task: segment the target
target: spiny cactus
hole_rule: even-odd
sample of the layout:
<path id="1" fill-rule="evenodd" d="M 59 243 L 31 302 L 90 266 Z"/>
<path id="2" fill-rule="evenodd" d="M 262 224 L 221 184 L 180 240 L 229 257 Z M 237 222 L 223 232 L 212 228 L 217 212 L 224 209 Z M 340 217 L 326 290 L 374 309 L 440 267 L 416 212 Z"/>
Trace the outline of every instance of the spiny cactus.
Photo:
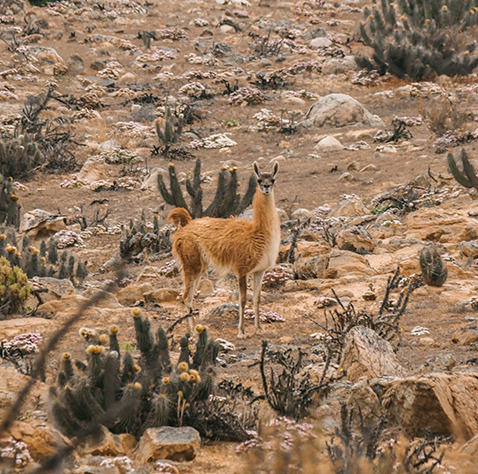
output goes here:
<path id="1" fill-rule="evenodd" d="M 257 184 L 254 176 L 250 177 L 247 190 L 242 198 L 237 192 L 239 184 L 237 176 L 237 168 L 223 168 L 218 175 L 218 183 L 215 197 L 207 209 L 203 210 L 202 200 L 203 196 L 203 191 L 201 187 L 201 160 L 197 158 L 192 180 L 186 179 L 186 189 L 191 198 L 191 202 L 189 208 L 186 203 L 176 173 L 175 166 L 171 163 L 168 170 L 169 172 L 170 190 L 168 190 L 164 182 L 162 174 L 158 172 L 158 187 L 164 200 L 168 204 L 187 209 L 193 218 L 208 217 L 217 217 L 226 218 L 231 216 L 235 216 L 243 212 L 252 202 Z"/>
<path id="2" fill-rule="evenodd" d="M 467 155 L 466 151 L 462 148 L 461 155 L 461 159 L 463 166 L 463 172 L 460 171 L 456 163 L 452 153 L 448 153 L 448 163 L 450 171 L 458 183 L 467 188 L 474 188 L 478 191 L 478 178 L 474 168 L 470 162 Z"/>
<path id="3" fill-rule="evenodd" d="M 360 66 L 369 70 L 376 70 L 382 75 L 388 72 L 399 77 L 407 76 L 419 80 L 428 78 L 431 74 L 452 76 L 469 74 L 478 64 L 478 57 L 475 50 L 476 46 L 470 28 L 478 24 L 478 2 L 474 0 L 400 0 L 396 3 L 391 0 L 382 0 L 379 9 L 376 3 L 372 3 L 372 8 L 365 7 L 364 13 L 367 22 L 360 25 L 360 32 L 365 44 L 374 50 L 372 58 L 358 57 L 357 62 Z"/>
<path id="4" fill-rule="evenodd" d="M 20 135 L 17 137 L 9 139 L 0 140 L 0 173 L 6 177 L 15 177 L 24 175 L 33 168 L 39 165 L 41 161 L 41 154 L 36 144 L 32 141 L 28 135 Z"/>
<path id="5" fill-rule="evenodd" d="M 168 425 L 182 425 L 188 421 L 188 413 L 197 404 L 207 399 L 214 389 L 213 372 L 196 353 L 200 370 L 190 369 L 189 357 L 174 368 L 170 362 L 167 334 L 161 327 L 153 337 L 150 321 L 143 317 L 139 308 L 135 308 L 132 312 L 138 349 L 140 353 L 139 359 L 135 358 L 129 352 L 121 353 L 118 340 L 118 327 L 113 325 L 109 329 L 109 334 L 98 334 L 94 331 L 83 328 L 79 331 L 87 343 L 86 352 L 87 363 L 79 362 L 73 364 L 69 353 L 64 354 L 56 385 L 51 390 L 53 413 L 62 431 L 69 435 L 74 435 L 91 420 L 105 420 L 105 412 L 116 404 L 128 402 L 128 409 L 122 410 L 118 418 L 112 421 L 105 421 L 106 427 L 115 433 L 130 433 L 139 437 L 147 428 Z M 201 347 L 216 346 L 208 340 L 206 327 L 200 327 Z"/>
<path id="6" fill-rule="evenodd" d="M 27 300 L 30 294 L 30 289 L 27 277 L 23 271 L 17 266 L 12 266 L 6 258 L 0 256 L 0 315 L 18 312 L 22 311 Z"/>
<path id="7" fill-rule="evenodd" d="M 446 266 L 438 252 L 433 246 L 427 246 L 422 249 L 419 256 L 420 265 L 423 278 L 427 285 L 439 287 L 443 285 L 447 278 L 448 274 Z"/>
<path id="8" fill-rule="evenodd" d="M 21 205 L 18 201 L 19 197 L 13 193 L 13 181 L 11 177 L 5 179 L 1 173 L 0 175 L 0 224 L 4 224 L 8 226 L 12 226 L 18 229 L 20 222 L 20 211 Z"/>
<path id="9" fill-rule="evenodd" d="M 162 155 L 165 156 L 169 156 L 170 150 L 172 146 L 178 142 L 182 132 L 183 124 L 182 118 L 172 114 L 170 108 L 168 107 L 165 115 L 165 119 L 164 132 L 161 128 L 159 122 L 156 122 L 156 130 L 158 137 L 163 144 Z"/>
<path id="10" fill-rule="evenodd" d="M 13 228 L 0 228 L 0 257 L 4 257 L 13 265 L 19 266 L 28 277 L 32 278 L 36 276 L 44 277 L 69 278 L 75 283 L 75 258 L 64 251 L 60 259 L 60 263 L 58 266 L 57 242 L 51 238 L 48 245 L 43 241 L 39 249 L 34 246 L 30 245 L 28 237 L 24 236 L 22 243 L 22 252 L 17 247 L 17 239 Z M 86 265 L 79 262 L 76 268 L 76 274 L 78 282 L 83 282 L 87 275 Z M 47 268 L 47 258 L 50 264 Z M 48 253 L 46 250 L 48 246 Z"/>

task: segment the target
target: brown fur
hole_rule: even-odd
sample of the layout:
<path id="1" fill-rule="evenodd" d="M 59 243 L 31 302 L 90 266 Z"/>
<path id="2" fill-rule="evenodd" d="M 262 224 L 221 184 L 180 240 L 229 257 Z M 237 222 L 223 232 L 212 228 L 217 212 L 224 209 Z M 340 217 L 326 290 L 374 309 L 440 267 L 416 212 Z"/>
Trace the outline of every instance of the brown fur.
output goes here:
<path id="1" fill-rule="evenodd" d="M 232 272 L 238 275 L 240 295 L 239 337 L 244 335 L 244 311 L 246 300 L 247 274 L 254 273 L 254 298 L 255 326 L 260 330 L 259 313 L 259 305 L 262 277 L 265 270 L 276 262 L 280 240 L 280 226 L 274 200 L 273 185 L 279 166 L 275 163 L 273 173 L 261 173 L 254 162 L 254 168 L 259 185 L 253 201 L 254 213 L 252 222 L 248 220 L 208 218 L 193 219 L 185 209 L 178 208 L 173 210 L 167 218 L 176 225 L 181 224 L 182 228 L 177 231 L 174 237 L 173 252 L 181 260 L 185 287 L 183 295 L 183 301 L 191 312 L 190 325 L 195 326 L 192 314 L 192 300 L 199 280 L 210 264 L 222 274 Z"/>

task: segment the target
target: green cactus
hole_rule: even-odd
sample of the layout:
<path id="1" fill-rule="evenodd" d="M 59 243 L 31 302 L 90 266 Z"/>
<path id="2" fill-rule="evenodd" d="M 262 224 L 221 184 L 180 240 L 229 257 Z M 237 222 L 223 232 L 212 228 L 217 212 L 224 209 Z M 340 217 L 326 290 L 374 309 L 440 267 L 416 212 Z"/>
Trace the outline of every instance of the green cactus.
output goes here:
<path id="1" fill-rule="evenodd" d="M 163 156 L 168 157 L 170 153 L 172 146 L 178 142 L 182 132 L 183 125 L 183 121 L 181 117 L 176 115 L 173 116 L 169 107 L 168 107 L 165 115 L 165 119 L 164 132 L 161 128 L 159 122 L 156 122 L 156 130 L 158 137 L 162 143 L 163 147 L 161 153 Z"/>
<path id="2" fill-rule="evenodd" d="M 17 266 L 12 266 L 10 262 L 4 257 L 0 257 L 0 314 L 6 314 L 15 313 L 23 311 L 26 302 L 30 294 L 30 287 L 28 283 L 27 275 Z"/>
<path id="3" fill-rule="evenodd" d="M 27 172 L 36 167 L 41 163 L 42 157 L 40 151 L 37 146 L 28 135 L 20 135 L 13 138 L 3 139 L 0 143 L 0 173 L 6 177 L 16 177 L 25 175 Z"/>
<path id="4" fill-rule="evenodd" d="M 176 173 L 174 163 L 169 165 L 170 192 L 167 188 L 164 182 L 162 174 L 158 172 L 158 187 L 162 196 L 166 203 L 172 205 L 186 209 L 190 213 L 193 218 L 208 217 L 215 217 L 226 218 L 231 216 L 235 216 L 243 212 L 252 202 L 255 192 L 257 184 L 254 176 L 250 177 L 247 190 L 245 194 L 242 198 L 237 192 L 239 184 L 237 174 L 237 168 L 223 168 L 218 175 L 218 182 L 216 192 L 213 200 L 207 209 L 203 210 L 202 200 L 203 196 L 203 191 L 201 187 L 201 160 L 198 158 L 195 165 L 192 182 L 189 178 L 186 181 L 186 189 L 191 198 L 191 202 L 189 208 L 186 203 Z"/>
<path id="5" fill-rule="evenodd" d="M 87 267 L 86 269 L 86 264 L 82 263 L 83 262 L 78 262 L 76 272 L 76 276 L 77 280 L 81 283 L 84 281 L 88 274 Z"/>
<path id="6" fill-rule="evenodd" d="M 474 188 L 478 191 L 478 178 L 475 171 L 473 166 L 470 162 L 467 155 L 466 151 L 462 148 L 461 155 L 461 159 L 463 166 L 463 172 L 460 171 L 456 163 L 452 153 L 448 153 L 448 163 L 450 171 L 458 183 L 467 188 Z"/>
<path id="7" fill-rule="evenodd" d="M 448 274 L 446 266 L 436 249 L 432 246 L 427 246 L 422 249 L 419 256 L 419 260 L 423 278 L 427 285 L 439 287 L 443 285 L 447 278 Z"/>
<path id="8" fill-rule="evenodd" d="M 73 365 L 70 353 L 64 353 L 55 388 L 50 390 L 52 401 L 52 412 L 60 428 L 65 434 L 74 435 L 74 430 L 84 426 L 91 421 L 100 419 L 112 433 L 130 433 L 139 437 L 147 428 L 168 425 L 175 426 L 190 422 L 199 428 L 202 422 L 197 415 L 202 409 L 198 405 L 208 399 L 214 388 L 214 372 L 201 357 L 201 353 L 207 352 L 208 340 L 206 328 L 202 326 L 194 359 L 200 369 L 196 370 L 189 368 L 189 354 L 185 357 L 184 346 L 189 337 L 182 338 L 182 356 L 183 360 L 179 366 L 173 368 L 170 359 L 167 333 L 161 327 L 156 334 L 156 344 L 151 331 L 150 321 L 141 315 L 141 310 L 134 308 L 133 313 L 138 348 L 141 354 L 136 363 L 129 351 L 121 353 L 118 340 L 118 326 L 111 326 L 109 330 L 109 350 L 105 345 L 108 341 L 102 334 L 97 336 L 85 331 L 79 331 L 85 338 L 87 364 L 77 360 Z M 127 403 L 127 409 L 121 411 L 119 418 L 112 421 L 106 421 L 103 415 L 110 409 L 121 403 Z"/>
<path id="9" fill-rule="evenodd" d="M 375 69 L 381 74 L 388 72 L 399 77 L 407 76 L 416 80 L 426 79 L 432 75 L 468 75 L 478 64 L 478 58 L 474 52 L 476 46 L 470 28 L 478 24 L 478 2 L 474 0 L 453 1 L 447 0 L 399 0 L 398 4 L 392 0 L 382 0 L 379 7 L 372 2 L 372 9 L 365 7 L 364 12 L 366 23 L 360 24 L 360 33 L 366 45 L 374 51 L 371 59 L 363 56 L 355 58 L 359 66 L 371 70 Z"/>
<path id="10" fill-rule="evenodd" d="M 0 176 L 0 224 L 3 224 L 14 227 L 18 229 L 20 222 L 20 210 L 21 206 L 18 201 L 19 197 L 13 193 L 13 181 L 11 177 L 5 179 L 1 173 Z"/>
<path id="11" fill-rule="evenodd" d="M 48 257 L 49 262 L 54 265 L 57 263 L 58 259 L 58 252 L 57 247 L 58 249 L 58 244 L 55 239 L 51 238 L 49 242 L 49 246 Z"/>

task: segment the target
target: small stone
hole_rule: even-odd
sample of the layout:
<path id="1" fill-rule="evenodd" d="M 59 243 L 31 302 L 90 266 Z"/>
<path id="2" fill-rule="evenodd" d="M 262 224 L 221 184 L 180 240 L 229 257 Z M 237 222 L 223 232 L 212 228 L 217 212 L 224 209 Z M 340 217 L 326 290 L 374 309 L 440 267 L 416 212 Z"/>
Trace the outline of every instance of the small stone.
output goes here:
<path id="1" fill-rule="evenodd" d="M 222 26 L 218 29 L 224 34 L 231 34 L 235 32 L 235 28 L 229 25 L 220 25 Z"/>
<path id="2" fill-rule="evenodd" d="M 422 346 L 429 347 L 433 346 L 435 344 L 435 340 L 432 338 L 428 337 L 424 337 L 419 339 L 419 342 Z"/>
<path id="3" fill-rule="evenodd" d="M 343 146 L 340 142 L 340 141 L 335 138 L 331 136 L 327 136 L 318 142 L 314 149 L 326 152 L 333 152 L 343 150 Z"/>
<path id="4" fill-rule="evenodd" d="M 98 147 L 101 151 L 113 151 L 116 149 L 121 149 L 121 144 L 117 141 L 113 139 L 111 139 L 101 143 Z"/>
<path id="5" fill-rule="evenodd" d="M 297 209 L 292 213 L 291 218 L 291 220 L 299 220 L 300 222 L 304 222 L 315 217 L 313 213 L 307 209 L 299 208 L 301 209 Z"/>
<path id="6" fill-rule="evenodd" d="M 356 178 L 349 172 L 345 172 L 341 174 L 338 179 L 340 181 L 347 181 L 349 182 L 356 181 Z"/>
<path id="7" fill-rule="evenodd" d="M 201 439 L 198 431 L 191 427 L 181 427 L 179 428 L 164 426 L 159 428 L 149 428 L 142 436 L 134 453 L 136 461 L 140 464 L 156 461 L 162 459 L 168 459 L 174 461 L 190 461 L 194 459 L 201 444 Z"/>
<path id="8" fill-rule="evenodd" d="M 331 45 L 333 43 L 328 38 L 324 37 L 318 37 L 313 39 L 309 42 L 309 46 L 313 49 L 316 49 L 320 47 L 326 47 Z"/>

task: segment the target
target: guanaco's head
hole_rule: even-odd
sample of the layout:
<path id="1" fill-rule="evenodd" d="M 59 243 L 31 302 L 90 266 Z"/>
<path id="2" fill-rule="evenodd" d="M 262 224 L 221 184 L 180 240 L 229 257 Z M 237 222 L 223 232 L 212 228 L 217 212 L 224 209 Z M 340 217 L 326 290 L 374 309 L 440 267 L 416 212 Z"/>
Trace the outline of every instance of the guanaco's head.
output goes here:
<path id="1" fill-rule="evenodd" d="M 278 172 L 279 168 L 278 162 L 275 162 L 272 173 L 261 173 L 258 166 L 257 162 L 254 162 L 254 172 L 256 176 L 259 187 L 260 192 L 267 195 L 272 193 L 275 180 L 276 176 Z"/>

